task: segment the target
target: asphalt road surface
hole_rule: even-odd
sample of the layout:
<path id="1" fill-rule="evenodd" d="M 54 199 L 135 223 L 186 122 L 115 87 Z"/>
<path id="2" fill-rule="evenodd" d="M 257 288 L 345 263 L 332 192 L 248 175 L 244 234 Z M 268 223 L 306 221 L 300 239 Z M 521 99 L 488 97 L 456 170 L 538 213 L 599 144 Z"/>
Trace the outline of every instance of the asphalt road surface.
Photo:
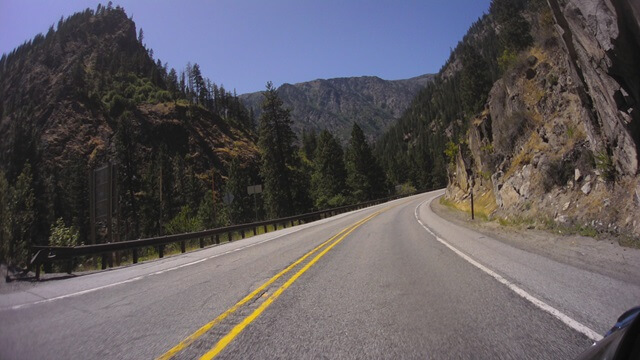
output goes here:
<path id="1" fill-rule="evenodd" d="M 291 358 L 537 359 L 573 359 L 611 326 L 619 314 L 640 302 L 640 287 L 530 253 L 447 222 L 430 211 L 429 202 L 443 192 L 437 191 L 399 200 L 323 220 L 193 252 L 68 279 L 42 282 L 23 291 L 0 295 L 0 359 L 74 359 L 83 358 L 145 359 L 233 358 L 248 359 Z"/>

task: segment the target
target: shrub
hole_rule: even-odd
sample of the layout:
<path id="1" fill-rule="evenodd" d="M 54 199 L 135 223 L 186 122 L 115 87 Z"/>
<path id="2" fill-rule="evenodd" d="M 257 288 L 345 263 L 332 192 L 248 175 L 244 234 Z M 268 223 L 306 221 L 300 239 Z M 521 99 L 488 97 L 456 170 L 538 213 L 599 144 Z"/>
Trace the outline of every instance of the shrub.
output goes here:
<path id="1" fill-rule="evenodd" d="M 73 247 L 79 245 L 78 242 L 79 235 L 77 230 L 73 226 L 69 227 L 66 226 L 62 218 L 58 218 L 55 223 L 51 227 L 51 233 L 49 237 L 49 246 Z"/>
<path id="2" fill-rule="evenodd" d="M 202 221 L 199 217 L 194 215 L 193 212 L 189 206 L 183 206 L 178 214 L 166 224 L 164 225 L 165 229 L 167 235 L 185 233 L 198 231 L 203 229 Z"/>
<path id="3" fill-rule="evenodd" d="M 458 152 L 458 145 L 453 142 L 454 141 L 449 141 L 446 145 L 445 151 L 444 152 L 447 157 L 449 164 L 455 164 L 455 160 Z"/>
<path id="4" fill-rule="evenodd" d="M 403 195 L 403 196 L 415 194 L 418 190 L 412 184 L 407 182 L 407 183 L 402 184 L 397 187 L 396 190 L 397 195 Z"/>
<path id="5" fill-rule="evenodd" d="M 505 49 L 502 53 L 498 58 L 498 65 L 502 72 L 505 72 L 516 64 L 518 60 L 518 55 L 516 51 L 508 49 Z"/>
<path id="6" fill-rule="evenodd" d="M 550 161 L 544 169 L 544 173 L 543 184 L 545 191 L 549 191 L 555 186 L 562 186 L 567 183 L 571 176 L 573 171 L 573 168 L 570 163 L 559 158 Z"/>
<path id="7" fill-rule="evenodd" d="M 613 181 L 616 175 L 616 171 L 615 166 L 611 157 L 606 151 L 601 151 L 603 152 L 598 152 L 595 156 L 596 168 L 600 171 L 602 178 L 608 181 Z"/>

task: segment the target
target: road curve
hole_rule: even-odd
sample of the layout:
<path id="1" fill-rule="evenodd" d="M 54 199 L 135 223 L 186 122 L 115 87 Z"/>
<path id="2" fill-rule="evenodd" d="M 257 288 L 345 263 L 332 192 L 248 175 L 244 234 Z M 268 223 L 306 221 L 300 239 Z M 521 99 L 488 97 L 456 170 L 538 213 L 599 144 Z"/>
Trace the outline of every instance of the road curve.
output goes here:
<path id="1" fill-rule="evenodd" d="M 588 330 L 601 334 L 617 315 L 640 294 L 639 288 L 519 250 L 466 229 L 459 228 L 431 213 L 428 202 L 443 192 L 439 190 L 232 243 L 141 264 L 58 281 L 43 282 L 25 291 L 0 295 L 0 359 L 52 358 L 56 359 L 109 357 L 123 359 L 160 358 L 271 358 L 408 358 L 459 359 L 474 358 L 553 359 L 574 357 L 591 343 Z M 608 290 L 623 294 L 613 303 L 604 297 Z M 532 302 L 535 298 L 548 308 Z"/>

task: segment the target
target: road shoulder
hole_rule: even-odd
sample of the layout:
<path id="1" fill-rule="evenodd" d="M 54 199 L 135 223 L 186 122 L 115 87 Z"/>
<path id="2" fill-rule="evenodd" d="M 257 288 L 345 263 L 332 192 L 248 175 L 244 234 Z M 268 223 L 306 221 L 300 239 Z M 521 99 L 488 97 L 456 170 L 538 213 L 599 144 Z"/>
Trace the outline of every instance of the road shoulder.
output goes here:
<path id="1" fill-rule="evenodd" d="M 615 240 L 597 239 L 576 235 L 562 235 L 543 230 L 514 227 L 505 227 L 494 221 L 471 220 L 469 214 L 441 204 L 439 196 L 431 202 L 430 206 L 433 213 L 448 221 L 528 252 L 534 253 L 556 261 L 613 278 L 621 281 L 640 285 L 640 249 L 621 247 Z"/>

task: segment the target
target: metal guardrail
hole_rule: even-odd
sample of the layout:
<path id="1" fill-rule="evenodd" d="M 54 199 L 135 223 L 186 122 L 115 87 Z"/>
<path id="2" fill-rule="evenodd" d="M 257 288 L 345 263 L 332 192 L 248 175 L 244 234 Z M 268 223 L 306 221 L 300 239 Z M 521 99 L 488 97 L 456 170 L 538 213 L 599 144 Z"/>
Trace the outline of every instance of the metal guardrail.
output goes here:
<path id="1" fill-rule="evenodd" d="M 132 240 L 119 242 L 69 247 L 39 246 L 31 246 L 32 257 L 30 263 L 30 268 L 35 267 L 36 279 L 39 280 L 42 265 L 58 261 L 67 261 L 67 273 L 71 273 L 73 269 L 73 262 L 75 258 L 83 256 L 101 256 L 101 263 L 102 269 L 106 269 L 109 264 L 113 267 L 111 255 L 114 252 L 131 250 L 133 263 L 137 263 L 139 259 L 138 249 L 146 247 L 157 247 L 159 259 L 164 256 L 164 248 L 167 244 L 180 243 L 180 249 L 182 253 L 186 252 L 186 241 L 199 240 L 199 247 L 204 249 L 206 240 L 209 239 L 209 244 L 219 244 L 221 235 L 227 235 L 227 241 L 232 242 L 232 233 L 239 232 L 244 240 L 247 230 L 252 230 L 255 236 L 258 232 L 258 228 L 262 226 L 266 234 L 269 225 L 273 225 L 275 231 L 281 225 L 286 228 L 289 223 L 292 227 L 295 221 L 302 221 L 309 222 L 346 212 L 351 211 L 401 198 L 403 196 L 398 195 L 356 204 L 312 212 L 304 214 L 281 218 L 250 223 L 234 225 L 195 232 Z"/>

